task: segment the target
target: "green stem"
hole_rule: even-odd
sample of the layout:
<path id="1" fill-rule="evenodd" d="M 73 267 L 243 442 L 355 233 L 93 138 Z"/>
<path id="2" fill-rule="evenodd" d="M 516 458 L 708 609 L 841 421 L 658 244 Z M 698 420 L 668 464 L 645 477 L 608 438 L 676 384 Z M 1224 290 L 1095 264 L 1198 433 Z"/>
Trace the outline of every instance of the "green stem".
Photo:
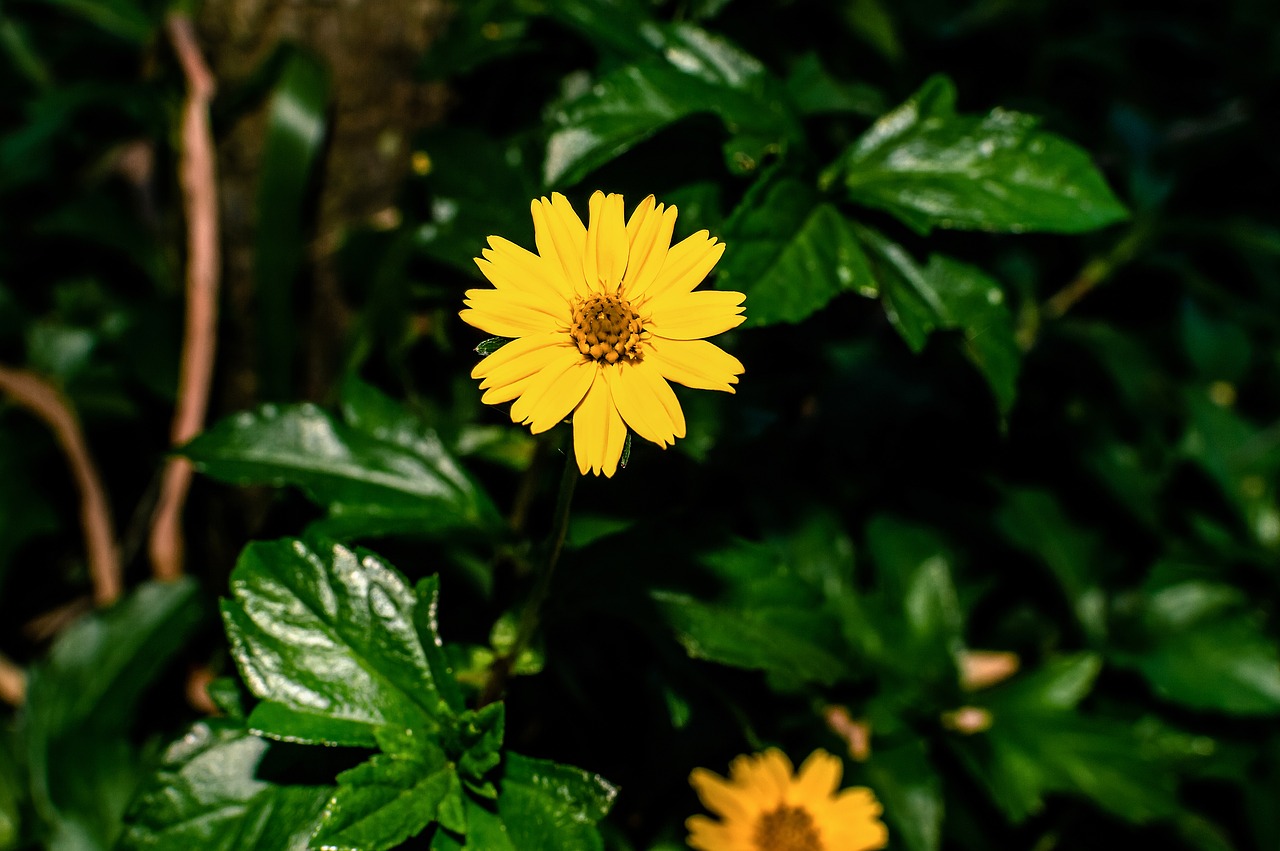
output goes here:
<path id="1" fill-rule="evenodd" d="M 566 456 L 556 503 L 551 532 L 544 548 L 543 558 L 540 560 L 536 582 L 521 614 L 514 642 L 508 651 L 494 660 L 479 705 L 483 707 L 500 699 L 517 661 L 530 645 L 539 624 L 541 608 L 549 593 L 553 572 L 562 551 L 567 532 L 573 493 L 580 474 L 571 450 Z"/>

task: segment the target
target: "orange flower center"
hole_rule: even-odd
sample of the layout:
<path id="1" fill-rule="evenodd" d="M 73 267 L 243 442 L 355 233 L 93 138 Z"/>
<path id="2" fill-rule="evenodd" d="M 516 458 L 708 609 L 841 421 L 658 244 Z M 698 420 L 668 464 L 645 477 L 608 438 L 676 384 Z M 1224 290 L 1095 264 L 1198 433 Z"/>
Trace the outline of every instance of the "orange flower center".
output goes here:
<path id="1" fill-rule="evenodd" d="M 753 836 L 754 847 L 760 851 L 825 851 L 813 819 L 809 812 L 803 807 L 791 807 L 783 805 L 770 812 L 764 813 L 757 822 Z"/>
<path id="2" fill-rule="evenodd" d="M 643 328 L 639 316 L 621 294 L 594 293 L 578 300 L 574 310 L 570 333 L 578 349 L 584 356 L 603 363 L 613 364 L 620 360 L 637 361 L 642 359 L 641 343 Z"/>

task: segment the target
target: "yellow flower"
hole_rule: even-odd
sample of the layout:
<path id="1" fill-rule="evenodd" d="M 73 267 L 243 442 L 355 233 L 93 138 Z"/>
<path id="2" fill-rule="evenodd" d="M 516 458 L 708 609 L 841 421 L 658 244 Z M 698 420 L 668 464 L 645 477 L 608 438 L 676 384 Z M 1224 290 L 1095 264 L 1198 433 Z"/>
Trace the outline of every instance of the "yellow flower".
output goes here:
<path id="1" fill-rule="evenodd" d="M 489 333 L 513 339 L 477 364 L 471 376 L 480 379 L 485 404 L 512 402 L 511 420 L 530 425 L 533 433 L 547 431 L 572 413 L 575 453 L 580 472 L 615 474 L 628 430 L 665 448 L 686 433 L 684 414 L 668 380 L 694 388 L 733 392 L 743 364 L 704 338 L 727 331 L 744 321 L 743 293 L 695 290 L 719 259 L 725 248 L 704 230 L 670 246 L 677 210 L 646 198 L 625 222 L 622 195 L 595 192 L 589 200 L 589 224 L 586 228 L 565 197 L 557 193 L 532 202 L 537 255 L 495 235 L 476 263 L 494 288 L 468 290 L 461 319 Z"/>
<path id="2" fill-rule="evenodd" d="M 763 753 L 737 757 L 730 766 L 730 780 L 702 768 L 694 770 L 689 779 L 705 806 L 721 815 L 719 823 L 701 814 L 687 819 L 690 846 L 701 851 L 868 851 L 885 847 L 888 832 L 878 817 L 883 809 L 869 789 L 857 787 L 836 793 L 842 776 L 842 761 L 823 750 L 814 750 L 794 777 L 791 761 L 779 750 L 770 749 Z"/>

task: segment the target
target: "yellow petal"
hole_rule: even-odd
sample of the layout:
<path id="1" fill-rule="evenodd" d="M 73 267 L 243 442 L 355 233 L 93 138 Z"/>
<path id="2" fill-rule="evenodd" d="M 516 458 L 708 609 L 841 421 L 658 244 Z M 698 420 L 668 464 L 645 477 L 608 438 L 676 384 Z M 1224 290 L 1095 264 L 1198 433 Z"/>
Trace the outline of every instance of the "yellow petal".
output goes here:
<path id="1" fill-rule="evenodd" d="M 582 399 L 591 383 L 593 370 L 600 368 L 593 362 L 585 359 L 575 350 L 566 348 L 533 378 L 524 392 L 512 405 L 511 416 L 513 421 L 530 425 L 533 433 L 537 434 L 548 430 L 565 418 Z"/>
<path id="2" fill-rule="evenodd" d="M 661 311 L 655 310 L 644 326 L 655 336 L 676 340 L 694 340 L 716 335 L 739 325 L 745 320 L 744 307 L 740 306 L 745 297 L 742 293 L 712 290 L 685 294 L 679 298 L 663 299 Z"/>
<path id="3" fill-rule="evenodd" d="M 465 304 L 486 316 L 500 317 L 504 320 L 519 323 L 536 323 L 543 331 L 568 330 L 571 314 L 568 303 L 554 294 L 547 296 L 536 295 L 514 290 L 486 289 L 469 289 L 465 294 Z"/>
<path id="4" fill-rule="evenodd" d="M 673 206 L 665 209 L 660 204 L 655 207 L 653 196 L 649 196 L 636 208 L 627 224 L 627 232 L 629 243 L 629 259 L 623 289 L 628 298 L 639 295 L 649 288 L 659 273 L 667 257 L 677 215 L 677 208 Z"/>
<path id="5" fill-rule="evenodd" d="M 735 844 L 735 838 L 731 829 L 724 825 L 719 824 L 704 816 L 691 816 L 686 820 L 685 825 L 689 833 L 687 840 L 689 847 L 698 851 L 737 851 L 741 846 Z"/>
<path id="6" fill-rule="evenodd" d="M 482 270 L 496 287 L 516 288 L 526 292 L 541 294 L 550 291 L 567 301 L 573 294 L 572 284 L 565 280 L 560 270 L 539 256 L 501 237 L 489 236 L 490 247 L 482 250 L 482 258 L 490 264 L 488 272 L 483 265 Z"/>
<path id="7" fill-rule="evenodd" d="M 526 375 L 531 375 L 543 368 L 555 352 L 556 348 L 572 347 L 571 341 L 563 334 L 556 332 L 513 339 L 477 363 L 471 373 L 471 378 L 484 378 L 481 388 L 507 382 Z"/>
<path id="8" fill-rule="evenodd" d="M 480 388 L 486 391 L 481 400 L 486 404 L 497 404 L 510 401 L 524 395 L 529 389 L 533 381 L 547 369 L 557 362 L 562 362 L 566 351 L 578 356 L 577 350 L 566 344 L 545 347 L 531 352 L 523 357 L 495 369 L 482 381 Z"/>
<path id="9" fill-rule="evenodd" d="M 701 230 L 670 248 L 660 270 L 650 283 L 642 289 L 634 289 L 636 295 L 643 294 L 652 300 L 669 292 L 675 294 L 687 294 L 703 281 L 723 254 L 725 246 L 709 236 L 707 230 Z"/>
<path id="10" fill-rule="evenodd" d="M 735 392 L 732 385 L 738 382 L 737 376 L 745 371 L 740 361 L 706 340 L 669 340 L 655 337 L 650 339 L 646 348 L 645 361 L 653 363 L 664 378 L 691 388 Z"/>
<path id="11" fill-rule="evenodd" d="M 754 809 L 751 805 L 749 797 L 736 785 L 705 768 L 696 768 L 690 775 L 689 781 L 706 808 L 727 819 L 743 818 L 749 816 Z"/>
<path id="12" fill-rule="evenodd" d="M 839 785 L 843 769 L 840 759 L 823 750 L 817 749 L 807 758 L 800 768 L 792 791 L 794 803 L 823 800 L 833 795 Z"/>
<path id="13" fill-rule="evenodd" d="M 642 362 L 621 364 L 606 370 L 606 376 L 610 381 L 610 390 L 619 412 L 630 428 L 642 437 L 665 448 L 685 436 L 685 419 L 677 398 L 665 380 L 653 365 Z"/>
<path id="14" fill-rule="evenodd" d="M 590 222 L 587 233 L 586 248 L 582 258 L 583 274 L 588 288 L 593 291 L 609 293 L 616 292 L 627 267 L 628 257 L 628 242 L 624 219 L 623 195 L 615 194 L 606 195 L 598 190 L 590 197 Z"/>
<path id="15" fill-rule="evenodd" d="M 602 472 L 607 477 L 612 477 L 617 469 L 626 435 L 626 427 L 613 402 L 606 381 L 600 378 L 597 370 L 595 380 L 574 412 L 573 425 L 575 454 L 580 471 L 585 475 L 589 470 L 598 476 Z"/>
<path id="16" fill-rule="evenodd" d="M 537 313 L 530 314 L 514 313 L 500 309 L 496 310 L 487 309 L 465 309 L 459 312 L 459 316 L 463 321 L 492 335 L 513 338 L 545 334 L 553 328 L 549 319 L 543 314 Z"/>
<path id="17" fill-rule="evenodd" d="M 540 256 L 550 264 L 552 270 L 557 270 L 574 291 L 585 290 L 585 284 L 582 273 L 582 259 L 586 242 L 586 229 L 566 198 L 561 193 L 553 193 L 550 201 L 544 198 L 533 201 L 531 205 L 535 228 L 535 239 Z"/>

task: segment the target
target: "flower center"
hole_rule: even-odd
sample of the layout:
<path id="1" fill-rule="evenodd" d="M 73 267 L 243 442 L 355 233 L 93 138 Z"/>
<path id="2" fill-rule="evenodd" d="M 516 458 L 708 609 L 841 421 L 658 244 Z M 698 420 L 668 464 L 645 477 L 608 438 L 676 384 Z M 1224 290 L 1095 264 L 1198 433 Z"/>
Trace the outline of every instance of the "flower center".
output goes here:
<path id="1" fill-rule="evenodd" d="M 601 362 L 612 364 L 621 360 L 638 361 L 642 359 L 641 342 L 643 330 L 639 316 L 621 294 L 594 293 L 579 300 L 574 310 L 570 334 L 580 352 L 585 356 Z"/>
<path id="2" fill-rule="evenodd" d="M 763 814 L 757 822 L 753 836 L 754 847 L 760 851 L 825 851 L 811 814 L 804 808 L 783 805 L 770 812 Z"/>

